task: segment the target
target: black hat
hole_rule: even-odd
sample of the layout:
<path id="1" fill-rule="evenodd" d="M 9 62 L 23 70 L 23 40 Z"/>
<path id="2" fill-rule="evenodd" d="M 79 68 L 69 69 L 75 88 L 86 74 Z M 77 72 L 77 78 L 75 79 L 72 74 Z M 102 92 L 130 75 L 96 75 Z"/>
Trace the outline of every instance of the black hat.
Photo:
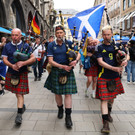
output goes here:
<path id="1" fill-rule="evenodd" d="M 65 33 L 64 27 L 60 25 L 58 26 L 56 26 L 55 31 L 59 30 L 63 30 Z"/>
<path id="2" fill-rule="evenodd" d="M 135 40 L 130 40 L 130 42 L 129 40 L 130 44 L 135 44 Z"/>

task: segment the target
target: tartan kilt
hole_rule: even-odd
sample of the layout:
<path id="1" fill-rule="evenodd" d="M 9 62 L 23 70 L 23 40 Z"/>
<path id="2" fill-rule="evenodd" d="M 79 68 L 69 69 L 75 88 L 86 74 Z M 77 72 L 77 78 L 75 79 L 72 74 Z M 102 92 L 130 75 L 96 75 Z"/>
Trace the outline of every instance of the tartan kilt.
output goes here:
<path id="1" fill-rule="evenodd" d="M 51 92 L 59 95 L 73 94 L 77 93 L 77 89 L 74 73 L 72 69 L 67 76 L 67 83 L 62 85 L 61 83 L 60 85 L 58 79 L 59 73 L 65 72 L 65 70 L 56 68 L 57 67 L 52 67 L 52 69 L 48 77 L 47 78 L 46 83 L 45 81 L 44 87 L 48 89 L 49 90 L 51 90 Z"/>
<path id="2" fill-rule="evenodd" d="M 113 79 L 109 79 L 99 78 L 97 80 L 97 85 L 96 94 L 96 98 L 102 100 L 110 100 L 116 98 L 117 95 L 120 94 L 124 93 L 124 91 L 123 86 L 119 77 L 114 79 L 116 82 L 116 90 L 115 88 L 114 92 L 109 92 L 107 88 L 107 81 L 108 81 Z"/>
<path id="3" fill-rule="evenodd" d="M 5 89 L 11 92 L 16 94 L 20 94 L 24 95 L 29 93 L 28 80 L 28 73 L 26 72 L 21 73 L 20 76 L 20 80 L 18 85 L 17 86 L 13 86 L 11 83 L 11 73 L 7 72 L 6 75 L 5 85 Z"/>
<path id="4" fill-rule="evenodd" d="M 85 74 L 86 76 L 90 76 L 97 77 L 98 73 L 98 67 L 96 66 L 92 66 L 88 69 L 86 69 Z"/>

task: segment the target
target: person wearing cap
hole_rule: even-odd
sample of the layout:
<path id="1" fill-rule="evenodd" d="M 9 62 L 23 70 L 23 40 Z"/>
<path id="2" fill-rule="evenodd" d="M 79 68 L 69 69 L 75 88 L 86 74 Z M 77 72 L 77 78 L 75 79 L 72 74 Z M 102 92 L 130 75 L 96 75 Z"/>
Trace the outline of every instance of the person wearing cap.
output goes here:
<path id="1" fill-rule="evenodd" d="M 66 52 L 67 52 L 67 50 L 64 37 L 65 37 L 65 31 L 64 29 L 61 25 L 56 27 L 55 32 L 56 40 L 50 43 L 48 47 L 48 53 L 47 55 L 49 63 L 52 65 L 51 73 L 49 75 L 45 83 L 44 87 L 51 91 L 51 92 L 55 94 L 55 98 L 58 109 L 58 116 L 56 116 L 60 119 L 64 118 L 63 117 L 64 108 L 62 107 L 65 107 L 65 123 L 67 128 L 71 128 L 73 124 L 72 121 L 71 117 L 72 107 L 72 94 L 76 94 L 77 93 L 77 89 L 73 68 L 75 65 L 76 61 L 74 61 L 74 65 L 69 63 Z M 67 41 L 69 47 L 71 48 L 72 42 L 66 40 L 66 43 Z M 63 99 L 62 95 L 64 95 L 64 106 L 63 103 Z"/>

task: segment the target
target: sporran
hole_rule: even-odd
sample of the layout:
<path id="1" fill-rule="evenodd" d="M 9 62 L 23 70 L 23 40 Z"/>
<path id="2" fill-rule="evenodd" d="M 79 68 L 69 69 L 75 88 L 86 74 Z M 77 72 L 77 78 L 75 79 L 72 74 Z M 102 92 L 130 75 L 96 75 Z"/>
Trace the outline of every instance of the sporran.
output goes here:
<path id="1" fill-rule="evenodd" d="M 19 84 L 20 80 L 20 79 L 19 75 L 12 74 L 11 77 L 11 83 L 13 86 L 17 86 Z"/>
<path id="2" fill-rule="evenodd" d="M 109 92 L 114 92 L 114 91 L 116 88 L 116 81 L 114 80 L 109 80 L 111 81 L 107 81 L 107 88 Z"/>
<path id="3" fill-rule="evenodd" d="M 59 73 L 59 79 L 58 77 L 59 83 L 63 85 L 67 83 L 67 74 L 63 73 Z"/>

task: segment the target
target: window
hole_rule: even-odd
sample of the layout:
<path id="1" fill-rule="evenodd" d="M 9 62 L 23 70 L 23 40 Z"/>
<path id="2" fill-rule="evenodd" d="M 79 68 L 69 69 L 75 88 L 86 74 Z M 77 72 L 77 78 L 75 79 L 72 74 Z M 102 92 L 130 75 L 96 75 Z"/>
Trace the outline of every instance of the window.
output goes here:
<path id="1" fill-rule="evenodd" d="M 130 27 L 130 17 L 127 21 L 127 29 L 131 28 Z"/>
<path id="2" fill-rule="evenodd" d="M 116 18 L 114 18 L 114 25 L 113 26 L 117 25 L 116 24 Z"/>
<path id="3" fill-rule="evenodd" d="M 123 0 L 123 12 L 126 8 L 126 0 Z"/>
<path id="4" fill-rule="evenodd" d="M 128 0 L 128 7 L 132 6 L 131 5 L 131 0 Z"/>
<path id="5" fill-rule="evenodd" d="M 122 24 L 122 29 L 125 30 L 125 21 L 123 21 Z"/>
<path id="6" fill-rule="evenodd" d="M 135 27 L 135 15 L 133 18 L 133 23 L 132 27 Z"/>
<path id="7" fill-rule="evenodd" d="M 118 2 L 118 7 L 120 7 L 120 0 Z"/>
<path id="8" fill-rule="evenodd" d="M 114 3 L 114 9 L 116 9 L 116 3 Z"/>

